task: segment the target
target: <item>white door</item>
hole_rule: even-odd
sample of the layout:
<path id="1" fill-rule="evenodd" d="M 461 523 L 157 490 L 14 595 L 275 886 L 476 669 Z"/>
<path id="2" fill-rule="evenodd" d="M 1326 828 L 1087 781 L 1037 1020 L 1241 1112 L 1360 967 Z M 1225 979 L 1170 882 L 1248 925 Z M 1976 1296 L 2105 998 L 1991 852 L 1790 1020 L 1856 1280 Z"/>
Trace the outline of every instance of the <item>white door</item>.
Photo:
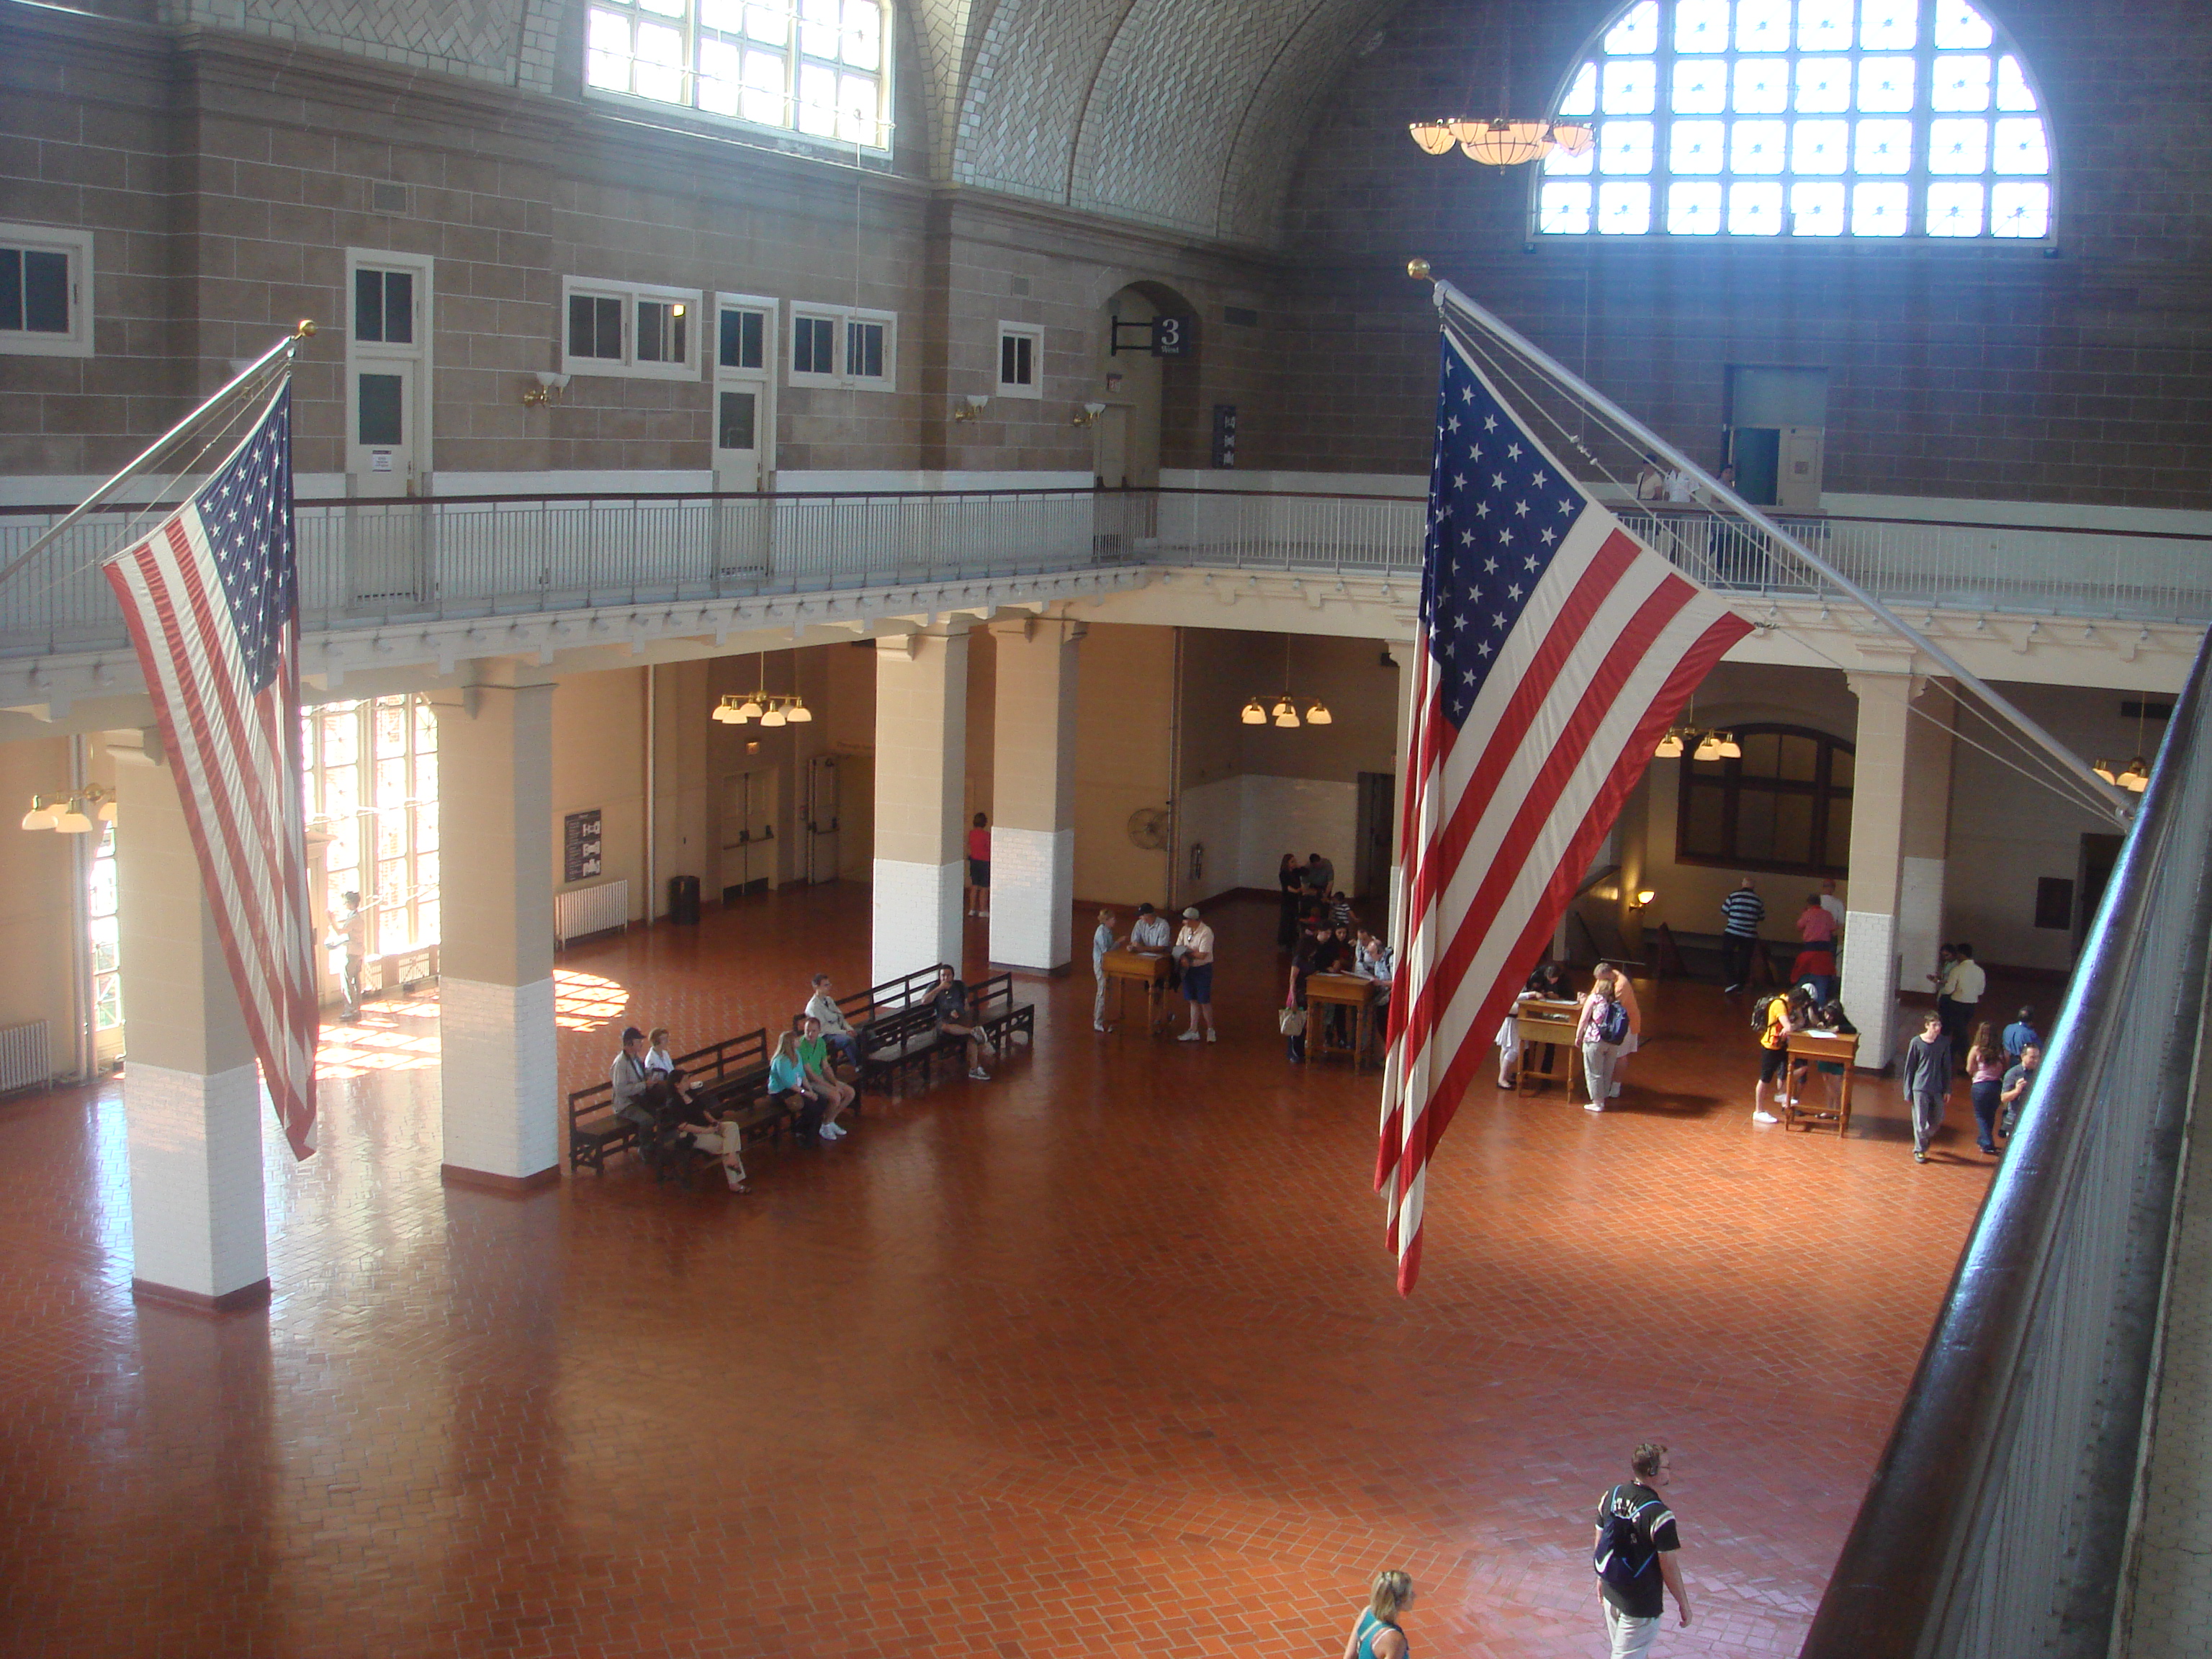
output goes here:
<path id="1" fill-rule="evenodd" d="M 809 760 L 806 808 L 807 848 L 806 875 L 811 883 L 823 883 L 839 878 L 839 774 L 835 756 L 817 756 Z"/>
<path id="2" fill-rule="evenodd" d="M 1824 430 L 1816 427 L 1784 427 L 1781 428 L 1777 501 L 1782 507 L 1808 511 L 1819 509 L 1822 491 Z"/>
<path id="3" fill-rule="evenodd" d="M 416 364 L 409 359 L 364 359 L 351 369 L 352 386 L 348 410 L 349 468 L 356 497 L 392 497 L 416 495 L 420 470 L 416 416 Z"/>
<path id="4" fill-rule="evenodd" d="M 723 902 L 727 903 L 745 894 L 766 890 L 775 884 L 776 849 L 775 834 L 776 774 L 771 769 L 732 775 L 726 779 L 722 816 L 722 842 L 720 870 Z"/>
<path id="5" fill-rule="evenodd" d="M 1121 489 L 1128 484 L 1129 407 L 1122 404 L 1109 404 L 1097 417 L 1094 429 L 1096 476 L 1101 487 Z"/>

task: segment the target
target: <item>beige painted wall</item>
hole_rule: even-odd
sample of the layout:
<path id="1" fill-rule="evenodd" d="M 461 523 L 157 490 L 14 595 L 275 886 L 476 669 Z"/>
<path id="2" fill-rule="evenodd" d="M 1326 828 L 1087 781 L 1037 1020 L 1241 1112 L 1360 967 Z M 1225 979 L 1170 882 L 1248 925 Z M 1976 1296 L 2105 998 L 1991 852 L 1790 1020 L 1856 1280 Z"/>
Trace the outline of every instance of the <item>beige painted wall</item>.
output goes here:
<path id="1" fill-rule="evenodd" d="M 1139 848 L 1128 838 L 1127 824 L 1131 814 L 1144 807 L 1166 807 L 1170 795 L 1170 735 L 1175 696 L 1175 629 L 1146 626 L 1094 624 L 1080 647 L 1077 723 L 1078 758 L 1075 781 L 1075 888 L 1081 899 L 1124 905 L 1165 900 L 1169 854 Z"/>
<path id="2" fill-rule="evenodd" d="M 562 677 L 556 682 L 553 697 L 551 794 L 553 843 L 550 874 L 556 892 L 569 890 L 562 881 L 562 823 L 568 814 L 597 808 L 602 812 L 602 873 L 578 888 L 623 878 L 630 882 L 630 918 L 644 919 L 644 670 L 621 669 Z"/>
<path id="3" fill-rule="evenodd" d="M 76 1070 L 76 999 L 73 984 L 76 837 L 21 830 L 15 826 L 33 794 L 69 784 L 69 739 L 59 737 L 0 744 L 0 1029 L 40 1019 L 47 1022 L 52 1067 L 56 1076 Z"/>

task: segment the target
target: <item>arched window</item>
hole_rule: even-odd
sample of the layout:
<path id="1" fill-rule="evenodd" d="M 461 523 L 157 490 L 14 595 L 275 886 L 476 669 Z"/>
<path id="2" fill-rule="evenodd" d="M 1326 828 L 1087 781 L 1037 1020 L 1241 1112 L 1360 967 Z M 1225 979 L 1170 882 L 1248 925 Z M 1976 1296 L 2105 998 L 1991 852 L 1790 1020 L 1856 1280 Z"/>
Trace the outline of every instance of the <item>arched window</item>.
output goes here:
<path id="1" fill-rule="evenodd" d="M 1686 756 L 1680 762 L 1675 862 L 1822 877 L 1847 875 L 1855 758 L 1853 744 L 1818 731 L 1779 725 L 1753 725 L 1735 728 L 1741 757 L 1701 762 Z"/>
<path id="2" fill-rule="evenodd" d="M 1557 104 L 1559 118 L 1595 125 L 1597 142 L 1583 156 L 1553 153 L 1535 184 L 1534 229 L 1546 237 L 1663 235 L 1753 239 L 1899 238 L 2044 240 L 2051 234 L 2052 198 L 2049 138 L 2040 103 L 2020 54 L 1971 0 L 1635 0 L 1597 34 Z"/>

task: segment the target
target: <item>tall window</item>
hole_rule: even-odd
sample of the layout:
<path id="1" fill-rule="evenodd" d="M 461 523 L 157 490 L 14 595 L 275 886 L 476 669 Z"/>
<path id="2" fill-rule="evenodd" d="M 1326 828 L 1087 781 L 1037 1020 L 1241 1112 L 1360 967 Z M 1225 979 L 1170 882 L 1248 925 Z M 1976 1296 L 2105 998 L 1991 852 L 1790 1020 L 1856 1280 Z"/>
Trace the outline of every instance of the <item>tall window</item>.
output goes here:
<path id="1" fill-rule="evenodd" d="M 101 821 L 97 825 L 99 837 L 89 871 L 87 909 L 95 1036 L 120 1030 L 123 1021 L 118 954 L 119 925 L 113 822 Z"/>
<path id="2" fill-rule="evenodd" d="M 1680 762 L 1676 859 L 1680 863 L 1838 878 L 1847 875 L 1855 753 L 1851 744 L 1820 732 L 1783 726 L 1753 726 L 1736 728 L 1741 758 L 1699 762 L 1686 757 Z"/>
<path id="3" fill-rule="evenodd" d="M 589 87 L 877 149 L 890 149 L 889 64 L 890 6 L 885 0 L 592 0 L 587 25 L 586 78 Z"/>
<path id="4" fill-rule="evenodd" d="M 2051 151 L 2044 118 L 2021 56 L 1970 0 L 1636 0 L 1599 34 L 1558 106 L 1560 117 L 1594 124 L 1597 142 L 1585 155 L 1551 155 L 1536 184 L 1535 226 L 1541 235 L 2047 239 L 2051 223 Z"/>
<path id="5" fill-rule="evenodd" d="M 358 891 L 370 916 L 368 951 L 371 957 L 403 954 L 439 939 L 437 733 L 434 711 L 424 699 L 403 696 L 319 705 L 302 715 L 308 828 L 330 836 L 325 857 L 328 910 L 337 915 L 344 892 Z"/>

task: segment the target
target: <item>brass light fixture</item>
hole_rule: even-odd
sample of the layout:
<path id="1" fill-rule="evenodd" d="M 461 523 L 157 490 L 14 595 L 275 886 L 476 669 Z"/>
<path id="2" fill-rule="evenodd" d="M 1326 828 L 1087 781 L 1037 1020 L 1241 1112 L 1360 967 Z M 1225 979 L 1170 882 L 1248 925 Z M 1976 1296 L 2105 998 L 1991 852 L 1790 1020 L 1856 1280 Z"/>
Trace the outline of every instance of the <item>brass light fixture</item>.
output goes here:
<path id="1" fill-rule="evenodd" d="M 1240 709 L 1240 723 L 1255 726 L 1272 724 L 1281 729 L 1297 729 L 1303 725 L 1324 726 L 1333 724 L 1333 714 L 1323 702 L 1309 698 L 1303 719 L 1291 691 L 1290 636 L 1285 634 L 1284 690 L 1279 696 L 1265 703 L 1255 695 Z"/>
<path id="2" fill-rule="evenodd" d="M 1504 49 L 1498 55 L 1501 70 L 1499 115 L 1491 118 L 1449 117 L 1410 123 L 1408 131 L 1419 148 L 1431 155 L 1443 155 L 1455 148 L 1480 164 L 1503 168 L 1541 160 L 1556 149 L 1577 157 L 1589 152 L 1594 142 L 1594 129 L 1585 124 L 1513 118 L 1503 112 L 1510 108 L 1511 37 L 1509 25 Z"/>
<path id="3" fill-rule="evenodd" d="M 783 694 L 771 693 L 765 689 L 764 653 L 758 654 L 759 685 L 752 694 L 725 694 L 710 714 L 715 722 L 743 726 L 757 720 L 764 728 L 812 722 L 814 714 L 798 693 Z"/>
<path id="4" fill-rule="evenodd" d="M 2143 725 L 2147 712 L 2147 699 L 2138 702 L 2138 730 L 2136 755 L 2124 765 L 2109 759 L 2100 758 L 2093 763 L 2093 770 L 2106 782 L 2140 795 L 2147 790 L 2151 770 L 2142 753 Z"/>
<path id="5" fill-rule="evenodd" d="M 30 808 L 21 821 L 21 828 L 26 830 L 52 830 L 66 835 L 91 833 L 96 822 L 114 823 L 117 817 L 114 791 L 95 784 L 73 791 L 33 795 Z"/>

